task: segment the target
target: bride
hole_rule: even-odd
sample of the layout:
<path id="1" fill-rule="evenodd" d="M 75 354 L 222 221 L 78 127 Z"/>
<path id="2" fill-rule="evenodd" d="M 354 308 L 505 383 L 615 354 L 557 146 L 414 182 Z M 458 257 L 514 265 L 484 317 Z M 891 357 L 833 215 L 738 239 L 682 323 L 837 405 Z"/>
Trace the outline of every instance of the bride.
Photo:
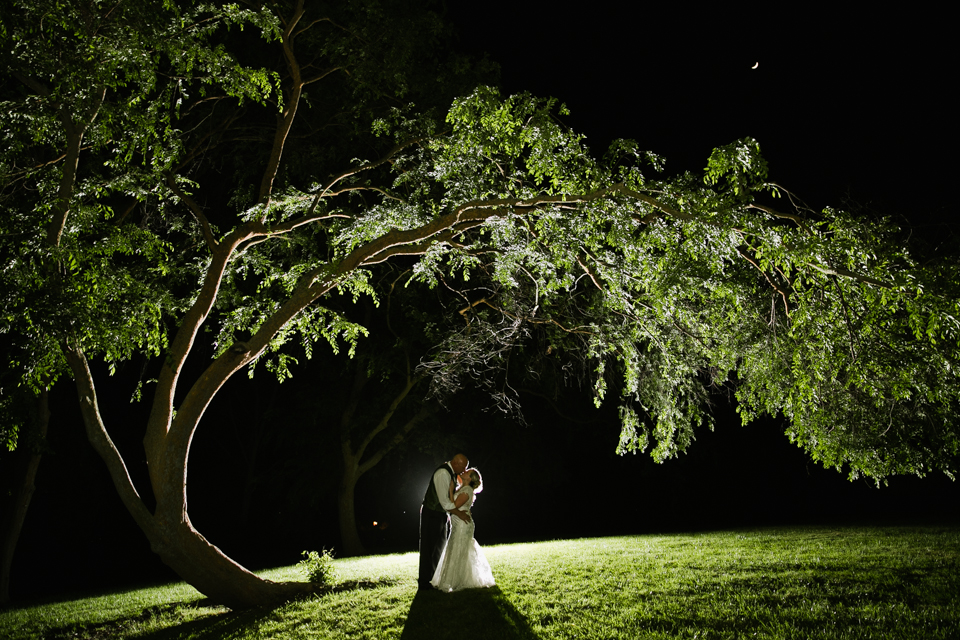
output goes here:
<path id="1" fill-rule="evenodd" d="M 494 586 L 495 582 L 490 567 L 474 537 L 475 525 L 472 518 L 467 522 L 455 516 L 452 520 L 452 530 L 431 582 L 433 586 L 442 591 L 448 592 L 471 588 Z M 469 514 L 476 494 L 482 492 L 482 479 L 477 469 L 468 469 L 458 477 L 461 487 L 454 492 L 454 482 L 450 485 L 449 494 L 457 509 Z"/>

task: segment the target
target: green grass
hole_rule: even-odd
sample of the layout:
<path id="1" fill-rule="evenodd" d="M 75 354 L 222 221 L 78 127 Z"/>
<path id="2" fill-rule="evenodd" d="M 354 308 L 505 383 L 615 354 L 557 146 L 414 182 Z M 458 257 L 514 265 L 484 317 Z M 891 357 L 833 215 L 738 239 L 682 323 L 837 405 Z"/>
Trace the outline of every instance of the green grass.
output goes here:
<path id="1" fill-rule="evenodd" d="M 444 638 L 615 639 L 654 638 L 780 638 L 803 639 L 891 638 L 960 639 L 960 527 L 922 528 L 802 528 L 585 539 L 484 547 L 499 586 L 450 594 L 415 592 L 416 553 L 336 560 L 341 582 L 338 591 L 278 607 L 235 612 L 207 604 L 199 593 L 182 583 L 38 604 L 23 604 L 0 611 L 0 638 L 390 638 L 436 640 Z M 270 579 L 302 579 L 293 565 L 261 573 Z"/>

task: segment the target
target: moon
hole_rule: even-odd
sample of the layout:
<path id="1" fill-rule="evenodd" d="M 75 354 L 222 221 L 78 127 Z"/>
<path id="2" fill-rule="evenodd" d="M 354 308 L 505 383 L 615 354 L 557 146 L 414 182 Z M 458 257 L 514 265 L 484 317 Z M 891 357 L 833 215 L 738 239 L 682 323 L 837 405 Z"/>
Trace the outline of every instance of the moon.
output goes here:
<path id="1" fill-rule="evenodd" d="M 750 68 L 753 69 L 757 69 L 759 65 L 759 62 L 757 62 Z"/>

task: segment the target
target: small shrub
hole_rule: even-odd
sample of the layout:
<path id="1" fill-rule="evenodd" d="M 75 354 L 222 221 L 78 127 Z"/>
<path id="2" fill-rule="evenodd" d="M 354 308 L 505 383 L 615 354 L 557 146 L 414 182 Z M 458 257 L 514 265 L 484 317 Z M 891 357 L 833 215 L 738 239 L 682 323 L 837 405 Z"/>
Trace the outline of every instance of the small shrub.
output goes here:
<path id="1" fill-rule="evenodd" d="M 297 566 L 306 575 L 309 582 L 321 585 L 331 585 L 335 583 L 337 579 L 336 569 L 333 565 L 333 550 L 328 550 L 324 548 L 319 553 L 315 551 L 302 551 L 304 559 L 299 562 Z"/>

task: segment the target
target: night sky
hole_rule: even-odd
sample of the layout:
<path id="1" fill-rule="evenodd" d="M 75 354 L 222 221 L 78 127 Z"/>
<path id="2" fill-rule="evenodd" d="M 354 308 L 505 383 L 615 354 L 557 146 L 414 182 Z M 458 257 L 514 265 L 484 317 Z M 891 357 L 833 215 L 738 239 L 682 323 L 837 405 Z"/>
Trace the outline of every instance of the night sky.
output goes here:
<path id="1" fill-rule="evenodd" d="M 631 138 L 667 159 L 667 173 L 702 170 L 711 149 L 744 136 L 756 137 L 770 165 L 772 179 L 796 192 L 816 209 L 850 199 L 872 211 L 908 219 L 925 239 L 938 241 L 959 230 L 950 200 L 954 163 L 947 160 L 958 144 L 953 91 L 956 57 L 946 16 L 883 13 L 875 7 L 865 15 L 787 13 L 739 13 L 719 5 L 706 13 L 687 3 L 670 10 L 645 7 L 623 13 L 624 3 L 594 2 L 571 9 L 537 13 L 517 2 L 489 1 L 448 5 L 466 51 L 487 53 L 501 64 L 504 90 L 555 96 L 570 107 L 569 125 L 585 134 L 595 154 L 616 137 Z M 700 433 L 689 453 L 659 466 L 643 455 L 615 456 L 618 427 L 612 406 L 598 412 L 585 405 L 571 421 L 532 401 L 525 428 L 464 400 L 450 408 L 448 439 L 483 471 L 485 487 L 474 508 L 480 544 L 561 537 L 798 524 L 957 522 L 960 517 L 960 487 L 944 478 L 893 478 L 884 489 L 817 466 L 783 436 L 783 424 L 771 417 L 742 428 L 731 407 L 718 400 L 716 431 Z M 338 545 L 332 489 L 318 469 L 337 462 L 329 453 L 307 471 L 283 464 L 266 469 L 288 498 L 268 506 L 257 495 L 244 507 L 241 489 L 245 439 L 260 402 L 280 406 L 303 393 L 320 359 L 279 390 L 264 371 L 251 383 L 242 374 L 228 385 L 199 428 L 192 453 L 189 482 L 190 512 L 196 528 L 238 561 L 252 567 L 294 563 L 302 550 Z M 155 558 L 115 494 L 103 464 L 85 441 L 72 388 L 62 384 L 55 390 L 50 435 L 53 453 L 43 459 L 13 569 L 12 597 L 54 594 L 85 587 L 134 584 L 176 577 Z M 429 474 L 444 457 L 410 448 L 360 481 L 357 502 L 360 521 L 385 523 L 362 534 L 372 551 L 416 550 L 418 506 Z M 126 403 L 139 363 L 109 381 L 99 372 L 109 400 L 101 404 L 111 432 L 136 472 L 141 473 L 143 408 Z"/>

